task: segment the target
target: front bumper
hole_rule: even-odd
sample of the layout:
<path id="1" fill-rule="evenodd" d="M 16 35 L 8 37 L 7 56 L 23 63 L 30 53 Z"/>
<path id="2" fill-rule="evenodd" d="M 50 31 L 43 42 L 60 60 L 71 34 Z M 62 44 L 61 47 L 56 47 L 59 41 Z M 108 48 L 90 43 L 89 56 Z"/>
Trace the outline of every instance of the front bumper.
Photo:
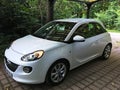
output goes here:
<path id="1" fill-rule="evenodd" d="M 46 73 L 45 73 L 44 69 L 43 69 L 45 65 L 41 62 L 44 60 L 40 60 L 32 62 L 24 62 L 19 59 L 21 59 L 21 55 L 16 55 L 18 54 L 20 54 L 15 52 L 11 49 L 7 49 L 5 52 L 5 57 L 4 62 L 6 70 L 7 73 L 16 81 L 21 83 L 32 84 L 43 83 L 45 80 Z M 29 73 L 25 73 L 23 70 L 23 69 L 25 66 L 29 66 L 32 67 L 32 71 Z M 12 60 L 15 58 L 17 60 Z"/>

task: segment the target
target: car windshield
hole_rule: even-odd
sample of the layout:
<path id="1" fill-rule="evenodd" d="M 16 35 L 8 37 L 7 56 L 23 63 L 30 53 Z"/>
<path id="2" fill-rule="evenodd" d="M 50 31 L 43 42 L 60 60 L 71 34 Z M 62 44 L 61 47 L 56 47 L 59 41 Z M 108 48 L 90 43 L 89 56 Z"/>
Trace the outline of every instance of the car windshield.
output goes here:
<path id="1" fill-rule="evenodd" d="M 66 22 L 54 21 L 52 22 L 51 22 L 42 27 L 33 34 L 35 36 L 46 39 L 56 41 L 64 42 L 64 40 L 75 24 L 76 23 L 70 22 Z"/>

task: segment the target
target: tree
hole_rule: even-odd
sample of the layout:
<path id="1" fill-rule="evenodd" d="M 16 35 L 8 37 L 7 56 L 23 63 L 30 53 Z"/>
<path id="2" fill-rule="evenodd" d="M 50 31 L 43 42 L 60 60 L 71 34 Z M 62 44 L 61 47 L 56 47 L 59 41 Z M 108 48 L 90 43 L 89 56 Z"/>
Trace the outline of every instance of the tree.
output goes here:
<path id="1" fill-rule="evenodd" d="M 52 20 L 53 20 L 54 14 L 54 5 L 56 0 L 47 0 L 47 22 L 48 22 Z"/>
<path id="2" fill-rule="evenodd" d="M 84 9 L 82 9 L 82 5 L 78 4 L 80 3 L 75 2 L 71 2 L 67 0 L 56 0 L 56 2 L 54 8 L 54 19 L 58 19 L 69 18 L 75 18 L 82 17 L 83 14 L 81 13 L 84 13 Z"/>

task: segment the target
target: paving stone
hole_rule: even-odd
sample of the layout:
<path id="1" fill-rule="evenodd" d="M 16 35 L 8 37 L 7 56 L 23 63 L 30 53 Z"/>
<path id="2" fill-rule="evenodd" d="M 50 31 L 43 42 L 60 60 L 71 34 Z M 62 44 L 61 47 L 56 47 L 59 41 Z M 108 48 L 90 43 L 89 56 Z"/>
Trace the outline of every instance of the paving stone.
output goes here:
<path id="1" fill-rule="evenodd" d="M 88 78 L 85 79 L 85 80 L 90 83 L 94 82 L 93 81 L 92 79 Z"/>
<path id="2" fill-rule="evenodd" d="M 100 76 L 98 77 L 104 76 L 104 74 L 100 72 L 96 73 L 96 75 Z"/>
<path id="3" fill-rule="evenodd" d="M 89 89 L 95 90 L 99 90 L 99 88 L 93 85 L 91 85 L 87 87 L 91 88 Z"/>
<path id="4" fill-rule="evenodd" d="M 4 72 L 0 71 L 0 75 L 3 75 L 3 73 Z"/>
<path id="5" fill-rule="evenodd" d="M 68 88 L 69 87 L 74 84 L 68 81 L 66 81 L 65 84 Z"/>
<path id="6" fill-rule="evenodd" d="M 77 86 L 81 88 L 84 88 L 85 86 L 85 85 L 79 82 L 75 84 Z"/>
<path id="7" fill-rule="evenodd" d="M 15 90 L 24 90 L 20 87 L 16 87 Z"/>
<path id="8" fill-rule="evenodd" d="M 83 79 L 78 76 L 75 76 L 72 78 L 78 81 L 82 80 L 80 79 Z"/>
<path id="9" fill-rule="evenodd" d="M 80 90 L 82 89 L 77 86 L 73 85 L 71 88 L 73 89 L 71 90 Z"/>
<path id="10" fill-rule="evenodd" d="M 0 90 L 3 90 L 2 87 L 1 83 L 0 86 Z"/>
<path id="11" fill-rule="evenodd" d="M 64 84 L 64 82 L 60 84 L 59 87 L 63 89 L 63 90 L 67 88 L 67 86 L 68 85 Z"/>
<path id="12" fill-rule="evenodd" d="M 87 87 L 82 90 L 93 90 Z"/>
<path id="13" fill-rule="evenodd" d="M 91 78 L 89 79 L 95 80 L 98 78 L 96 77 L 95 77 L 92 75 L 88 77 Z"/>
<path id="14" fill-rule="evenodd" d="M 74 83 L 78 82 L 77 81 L 71 78 L 70 80 L 69 78 L 70 83 L 74 84 Z"/>
<path id="15" fill-rule="evenodd" d="M 85 80 L 83 80 L 80 82 L 86 86 L 88 86 L 90 83 Z"/>
<path id="16" fill-rule="evenodd" d="M 119 86 L 120 83 L 118 84 L 114 82 L 111 82 L 111 85 L 117 88 L 120 88 L 120 84 Z"/>
<path id="17" fill-rule="evenodd" d="M 71 88 L 67 88 L 66 90 L 73 90 Z"/>
<path id="18" fill-rule="evenodd" d="M 5 79 L 5 75 L 0 75 L 0 80 Z"/>
<path id="19" fill-rule="evenodd" d="M 14 87 L 16 87 L 20 85 L 16 82 L 12 82 L 11 85 Z"/>
<path id="20" fill-rule="evenodd" d="M 101 90 L 111 90 L 109 88 L 105 87 Z"/>
<path id="21" fill-rule="evenodd" d="M 110 89 L 114 90 L 118 90 L 119 89 L 113 86 L 114 85 L 109 84 L 107 87 Z"/>
<path id="22" fill-rule="evenodd" d="M 85 76 L 80 73 L 78 73 L 78 76 L 83 79 Z"/>
<path id="23" fill-rule="evenodd" d="M 98 80 L 98 84 L 99 83 L 104 86 L 107 84 L 107 83 L 101 80 Z"/>
<path id="24" fill-rule="evenodd" d="M 36 87 L 32 90 L 47 90 L 49 89 L 44 89 L 37 87 Z M 29 90 L 31 89 L 27 89 L 25 90 Z M 54 89 L 50 89 L 48 90 L 52 90 Z"/>
<path id="25" fill-rule="evenodd" d="M 1 79 L 1 82 L 3 85 L 8 84 L 8 80 L 7 79 L 3 79 L 2 81 Z"/>
<path id="26" fill-rule="evenodd" d="M 20 87 L 24 88 L 22 89 L 25 90 L 31 90 L 31 86 L 27 85 L 21 85 Z"/>
<path id="27" fill-rule="evenodd" d="M 102 88 L 104 86 L 100 84 L 101 83 L 96 82 L 94 83 L 93 84 L 93 85 L 99 88 Z"/>
<path id="28" fill-rule="evenodd" d="M 13 82 L 14 80 L 10 77 L 8 78 L 9 82 Z"/>
<path id="29" fill-rule="evenodd" d="M 111 77 L 107 76 L 105 76 L 106 80 L 112 81 L 111 80 L 113 79 Z"/>
<path id="30" fill-rule="evenodd" d="M 101 80 L 107 83 L 111 81 L 112 80 L 107 79 L 109 78 L 102 77 Z"/>
<path id="31" fill-rule="evenodd" d="M 13 89 L 10 84 L 6 84 L 2 87 L 5 89 L 2 90 L 13 90 Z"/>
<path id="32" fill-rule="evenodd" d="M 114 80 L 115 85 L 116 85 L 120 86 L 120 82 L 116 80 Z"/>
<path id="33" fill-rule="evenodd" d="M 55 86 L 51 89 L 56 90 L 65 90 L 66 88 L 63 89 L 57 86 Z"/>

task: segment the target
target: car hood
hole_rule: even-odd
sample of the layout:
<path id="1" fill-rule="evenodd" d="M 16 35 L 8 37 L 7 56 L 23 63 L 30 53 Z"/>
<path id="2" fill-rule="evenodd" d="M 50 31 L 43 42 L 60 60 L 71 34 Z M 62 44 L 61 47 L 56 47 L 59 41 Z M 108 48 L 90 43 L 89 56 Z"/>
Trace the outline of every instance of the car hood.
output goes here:
<path id="1" fill-rule="evenodd" d="M 59 47 L 65 45 L 65 43 L 53 41 L 48 40 L 36 37 L 31 35 L 28 35 L 22 38 L 18 39 L 12 43 L 11 48 L 15 51 L 21 54 L 26 54 L 31 53 L 38 50 L 44 50 L 44 51 Z"/>

